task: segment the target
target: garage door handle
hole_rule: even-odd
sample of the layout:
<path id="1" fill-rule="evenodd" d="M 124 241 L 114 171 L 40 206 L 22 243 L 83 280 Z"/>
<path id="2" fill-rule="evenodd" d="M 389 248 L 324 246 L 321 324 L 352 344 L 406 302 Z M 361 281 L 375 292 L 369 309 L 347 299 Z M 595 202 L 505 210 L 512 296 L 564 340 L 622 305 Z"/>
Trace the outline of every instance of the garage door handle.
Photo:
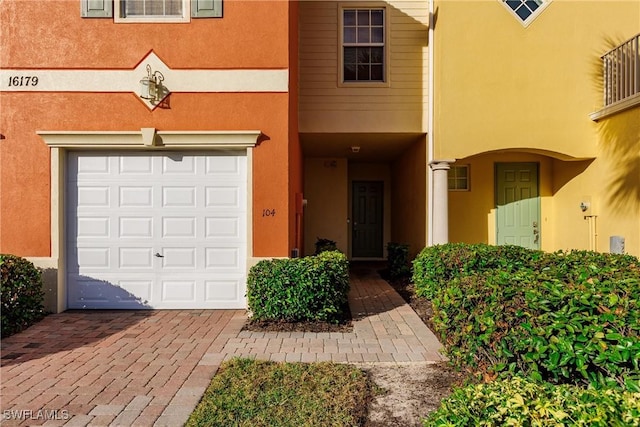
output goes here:
<path id="1" fill-rule="evenodd" d="M 154 256 L 159 258 L 163 258 L 164 256 L 157 252 L 154 254 Z"/>

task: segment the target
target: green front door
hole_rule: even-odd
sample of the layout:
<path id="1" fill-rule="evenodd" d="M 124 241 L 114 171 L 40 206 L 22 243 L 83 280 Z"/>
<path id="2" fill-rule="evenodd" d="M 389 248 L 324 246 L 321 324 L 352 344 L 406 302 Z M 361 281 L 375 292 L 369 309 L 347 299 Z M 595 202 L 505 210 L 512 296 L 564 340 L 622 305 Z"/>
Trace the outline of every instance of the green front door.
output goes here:
<path id="1" fill-rule="evenodd" d="M 540 249 L 540 204 L 538 178 L 538 163 L 496 163 L 496 221 L 497 245 L 503 245 L 510 244 L 517 245 L 532 249 Z"/>
<path id="2" fill-rule="evenodd" d="M 378 258 L 383 256 L 383 182 L 379 181 L 354 181 L 352 188 L 352 257 L 373 257 Z"/>

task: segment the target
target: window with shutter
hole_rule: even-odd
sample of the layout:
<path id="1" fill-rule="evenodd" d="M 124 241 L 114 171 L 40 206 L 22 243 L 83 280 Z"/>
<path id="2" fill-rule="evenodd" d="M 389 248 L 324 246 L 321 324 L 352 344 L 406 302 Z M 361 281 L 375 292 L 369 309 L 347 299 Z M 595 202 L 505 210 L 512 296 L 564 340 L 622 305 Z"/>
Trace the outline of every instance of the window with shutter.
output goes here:
<path id="1" fill-rule="evenodd" d="M 81 0 L 81 16 L 88 18 L 114 18 L 115 22 L 189 22 L 191 18 L 211 18 L 222 17 L 222 0 Z"/>

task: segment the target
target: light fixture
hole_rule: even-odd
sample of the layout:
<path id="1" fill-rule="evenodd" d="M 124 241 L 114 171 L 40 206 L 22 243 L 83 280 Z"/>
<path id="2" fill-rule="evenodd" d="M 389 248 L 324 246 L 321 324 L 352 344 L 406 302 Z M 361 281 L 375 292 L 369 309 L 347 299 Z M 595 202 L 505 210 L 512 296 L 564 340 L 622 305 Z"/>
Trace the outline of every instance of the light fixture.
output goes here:
<path id="1" fill-rule="evenodd" d="M 157 104 L 166 96 L 163 87 L 164 75 L 159 71 L 152 71 L 151 66 L 146 64 L 147 76 L 140 80 L 141 88 L 140 97 L 147 100 L 153 104 Z"/>
<path id="2" fill-rule="evenodd" d="M 351 151 L 354 153 L 358 153 L 360 151 L 360 147 L 358 146 L 351 146 Z"/>

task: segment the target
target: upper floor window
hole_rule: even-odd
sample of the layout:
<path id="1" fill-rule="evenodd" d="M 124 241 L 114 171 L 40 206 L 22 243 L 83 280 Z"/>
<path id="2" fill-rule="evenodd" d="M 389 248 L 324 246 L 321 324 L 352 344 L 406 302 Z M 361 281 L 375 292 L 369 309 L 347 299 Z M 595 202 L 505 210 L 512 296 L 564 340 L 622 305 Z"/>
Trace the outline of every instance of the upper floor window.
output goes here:
<path id="1" fill-rule="evenodd" d="M 116 20 L 119 21 L 143 22 L 148 21 L 160 22 L 164 21 L 173 22 L 188 22 L 190 15 L 190 0 L 116 0 L 115 4 L 116 8 Z"/>
<path id="2" fill-rule="evenodd" d="M 222 17 L 222 0 L 80 0 L 82 18 L 113 18 L 115 22 L 189 22 L 191 18 L 217 18 Z"/>
<path id="3" fill-rule="evenodd" d="M 343 8 L 342 13 L 342 82 L 385 82 L 385 8 Z"/>
<path id="4" fill-rule="evenodd" d="M 500 0 L 521 22 L 525 26 L 529 25 L 542 11 L 550 2 L 552 0 Z"/>

